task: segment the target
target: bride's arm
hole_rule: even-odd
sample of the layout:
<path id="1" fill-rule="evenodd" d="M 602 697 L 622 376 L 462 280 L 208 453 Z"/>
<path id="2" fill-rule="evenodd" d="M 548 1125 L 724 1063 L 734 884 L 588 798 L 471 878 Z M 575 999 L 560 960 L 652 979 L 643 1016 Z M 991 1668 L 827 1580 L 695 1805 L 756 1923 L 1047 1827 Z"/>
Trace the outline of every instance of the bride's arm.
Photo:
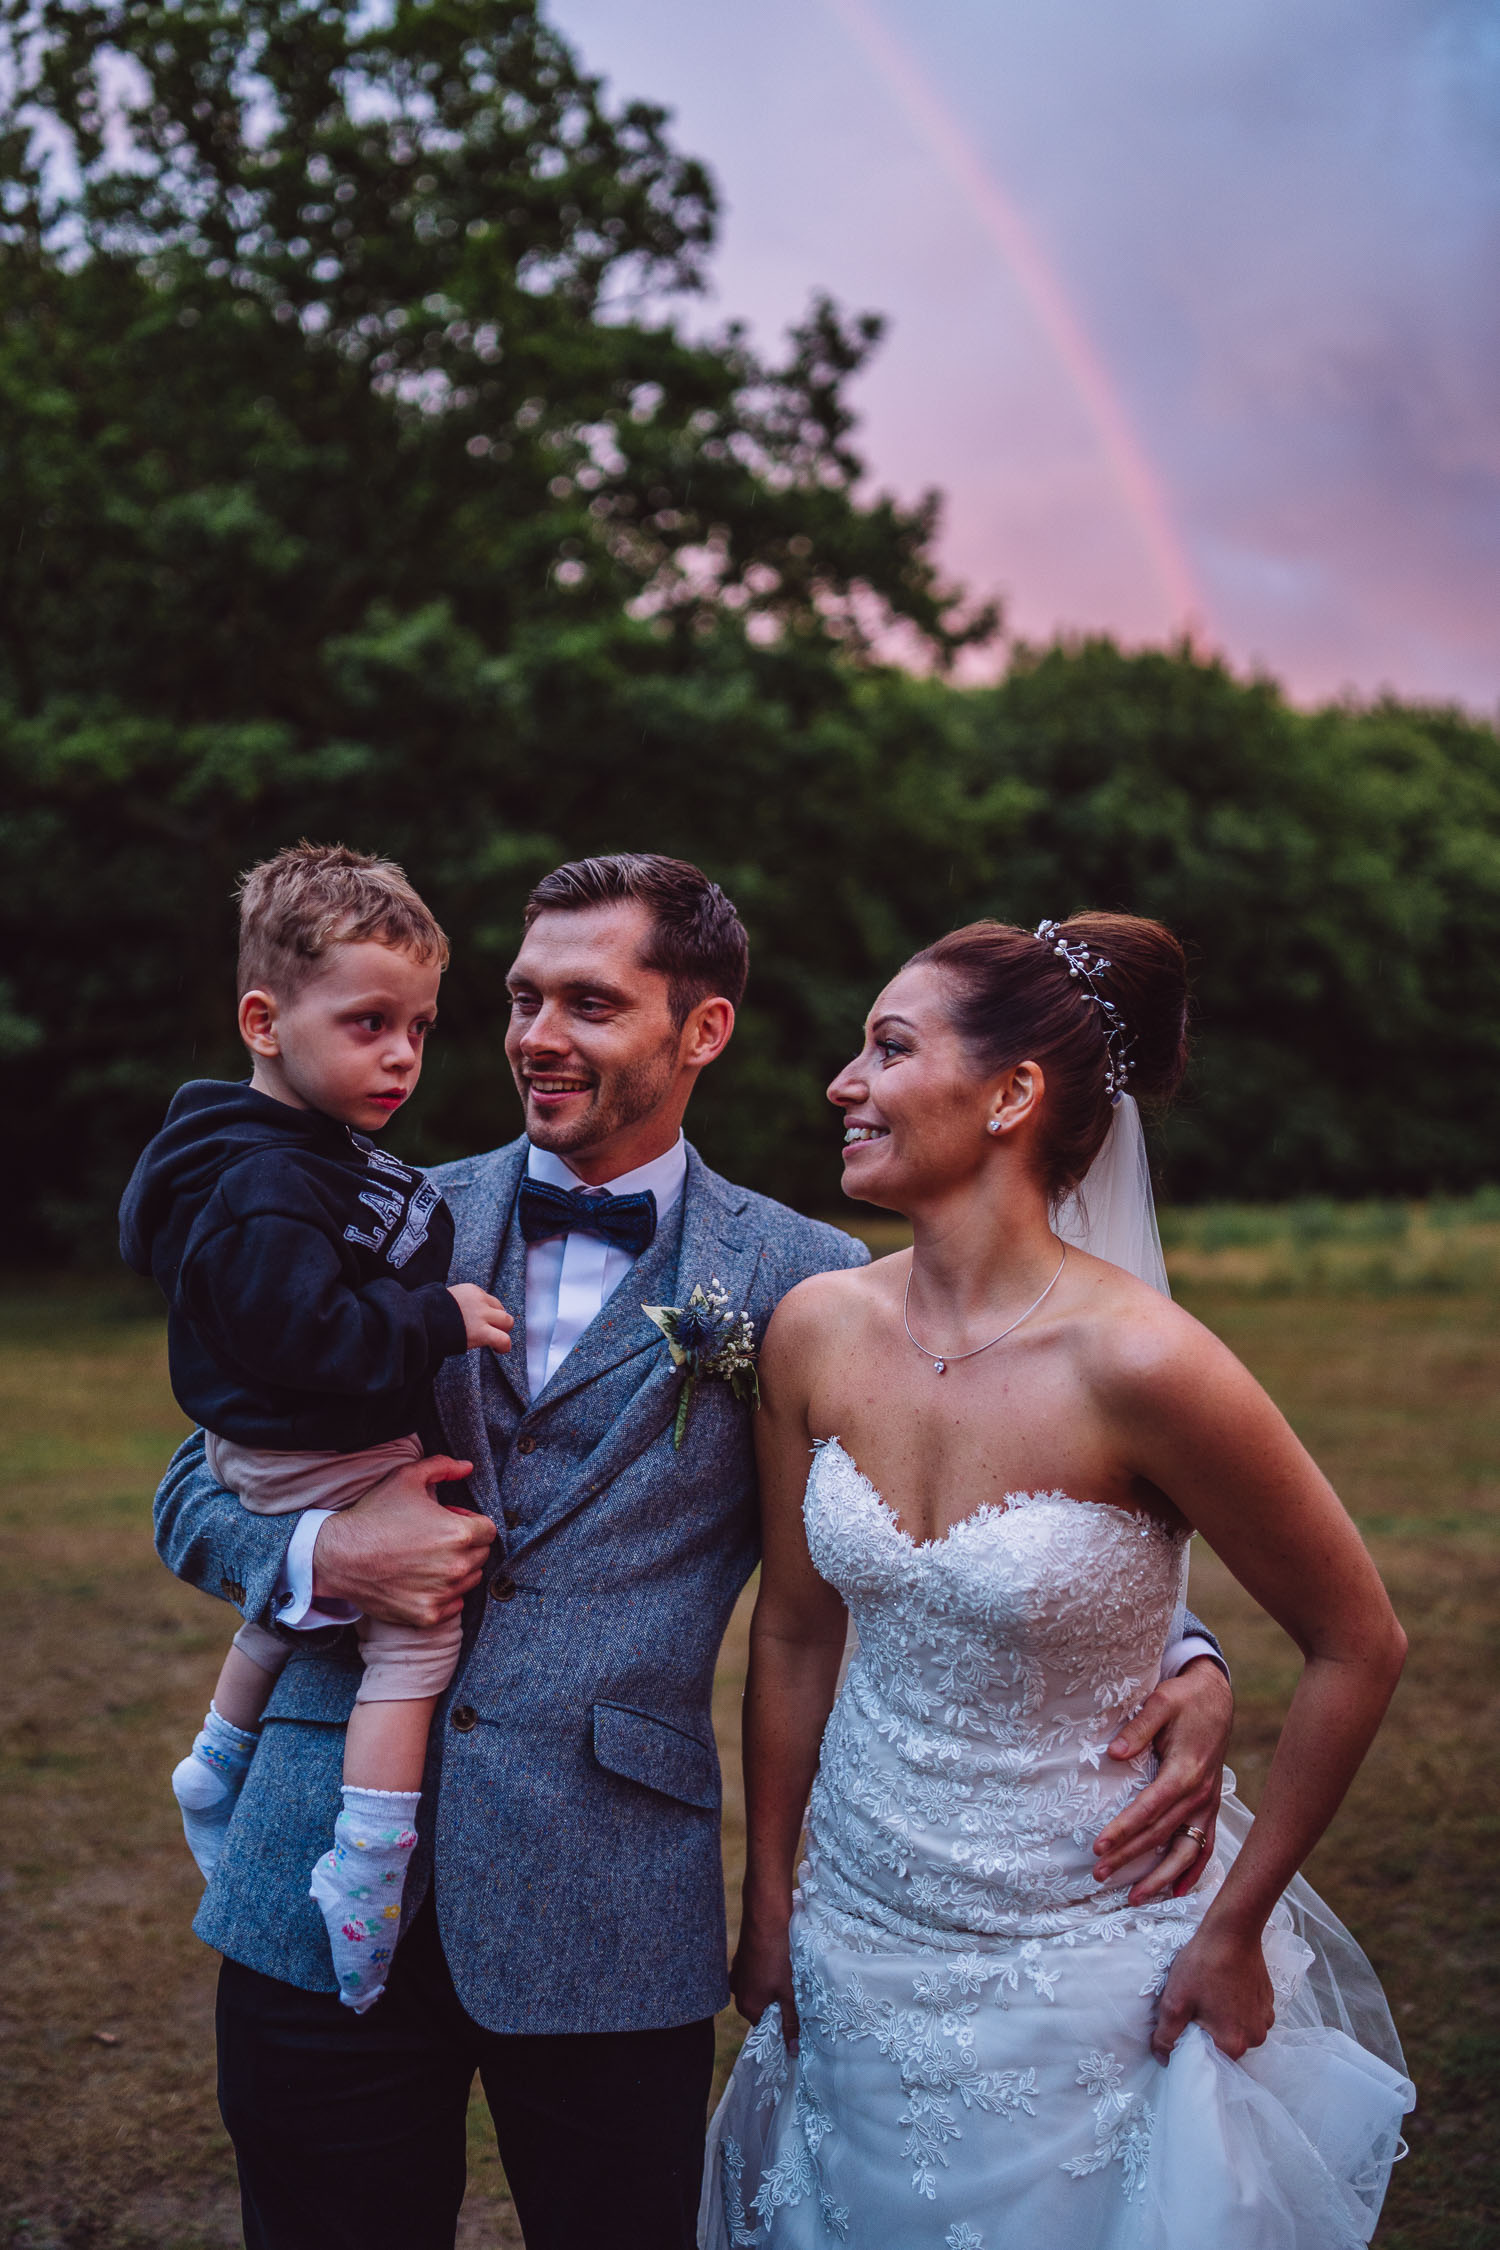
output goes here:
<path id="1" fill-rule="evenodd" d="M 1116 1339 L 1109 1402 L 1134 1464 L 1199 1529 L 1240 1582 L 1301 1649 L 1305 1665 L 1284 1724 L 1252 1832 L 1195 1937 L 1177 1958 L 1159 2010 L 1154 2046 L 1164 2060 L 1187 2022 L 1199 2019 L 1225 2052 L 1236 2057 L 1263 2039 L 1272 2019 L 1271 1995 L 1259 1944 L 1264 1925 L 1283 1888 L 1329 1825 L 1380 1723 L 1401 1672 L 1407 1643 L 1370 1557 L 1333 1490 L 1266 1394 L 1230 1352 L 1185 1315 L 1175 1311 L 1131 1340 Z"/>
<path id="2" fill-rule="evenodd" d="M 796 1856 L 824 1726 L 834 1699 L 848 1622 L 843 1601 L 812 1567 L 801 1510 L 810 1464 L 808 1404 L 814 1349 L 826 1326 L 819 1309 L 838 1286 L 838 1277 L 824 1276 L 800 1286 L 777 1307 L 760 1354 L 761 1408 L 754 1423 L 763 1530 L 761 1578 L 750 1630 L 749 1660 L 743 1710 L 743 1746 L 747 1839 L 741 1933 L 730 1977 L 737 2006 L 754 2023 L 773 2001 L 780 2001 L 787 2037 L 796 2037 L 788 1939 Z"/>

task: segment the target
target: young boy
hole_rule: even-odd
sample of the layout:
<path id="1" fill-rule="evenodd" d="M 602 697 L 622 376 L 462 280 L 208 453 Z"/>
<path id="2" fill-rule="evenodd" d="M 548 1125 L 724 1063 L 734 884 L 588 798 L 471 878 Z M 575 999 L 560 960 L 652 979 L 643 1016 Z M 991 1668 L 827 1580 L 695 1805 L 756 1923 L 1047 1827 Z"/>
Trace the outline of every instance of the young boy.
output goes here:
<path id="1" fill-rule="evenodd" d="M 155 1276 L 169 1303 L 169 1366 L 178 1403 L 208 1431 L 208 1465 L 251 1511 L 269 1514 L 349 1506 L 401 1463 L 422 1457 L 417 1431 L 442 1359 L 475 1348 L 508 1351 L 513 1320 L 494 1297 L 472 1285 L 447 1286 L 454 1227 L 439 1193 L 420 1172 L 380 1152 L 370 1141 L 415 1089 L 449 951 L 443 932 L 397 866 L 344 848 L 301 844 L 252 869 L 240 884 L 239 1033 L 253 1061 L 249 1084 L 200 1081 L 183 1086 L 135 1170 L 120 1209 L 125 1262 Z M 399 1921 L 431 1716 L 458 1660 L 460 1621 L 419 1629 L 362 1618 L 358 1629 L 365 1670 L 347 1733 L 343 1797 L 332 1849 L 314 1868 L 311 1887 L 328 1927 L 341 1998 L 362 2013 L 383 1990 Z M 190 1847 L 205 1876 L 211 1874 L 254 1750 L 260 1719 L 291 1643 L 250 1622 L 236 1634 L 194 1749 L 172 1776 Z"/>

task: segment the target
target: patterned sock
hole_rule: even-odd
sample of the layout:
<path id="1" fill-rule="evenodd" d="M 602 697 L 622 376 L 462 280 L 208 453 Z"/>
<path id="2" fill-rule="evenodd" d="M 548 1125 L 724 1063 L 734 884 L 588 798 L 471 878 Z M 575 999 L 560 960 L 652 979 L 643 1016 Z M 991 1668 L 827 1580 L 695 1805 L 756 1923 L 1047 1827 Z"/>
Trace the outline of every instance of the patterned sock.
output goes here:
<path id="1" fill-rule="evenodd" d="M 212 1876 L 221 1852 L 227 1828 L 249 1769 L 259 1734 L 242 1730 L 223 1718 L 212 1701 L 189 1755 L 173 1770 L 172 1789 L 181 1811 L 186 1840 L 205 1881 Z"/>
<path id="2" fill-rule="evenodd" d="M 336 1823 L 334 1848 L 315 1865 L 309 1895 L 319 1904 L 327 1925 L 341 2000 L 363 2014 L 383 1993 L 399 1928 L 403 1887 L 416 1835 L 413 1827 L 420 1794 L 366 1789 L 343 1785 L 343 1808 Z"/>

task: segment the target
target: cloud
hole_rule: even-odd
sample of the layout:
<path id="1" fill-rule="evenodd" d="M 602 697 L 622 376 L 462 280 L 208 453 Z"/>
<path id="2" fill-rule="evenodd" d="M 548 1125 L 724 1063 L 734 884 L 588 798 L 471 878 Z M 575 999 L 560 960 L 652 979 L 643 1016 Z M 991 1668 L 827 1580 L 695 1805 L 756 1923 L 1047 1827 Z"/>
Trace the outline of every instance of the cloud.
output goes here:
<path id="1" fill-rule="evenodd" d="M 1500 18 L 1491 0 L 1134 0 L 1128 10 L 1099 0 L 865 0 L 1025 219 L 1083 320 L 1163 488 L 1228 654 L 1266 664 L 1303 696 L 1383 686 L 1492 706 L 1500 696 Z M 827 0 L 761 0 L 752 17 L 683 0 L 561 0 L 556 20 L 622 93 L 648 93 L 678 108 L 678 136 L 720 175 L 729 205 L 716 305 L 772 333 L 820 286 L 892 314 L 892 337 L 860 394 L 874 474 L 908 493 L 936 482 L 950 494 L 944 558 L 980 587 L 1003 586 L 1024 631 L 1102 627 L 1139 639 L 1168 629 L 1160 587 L 1077 392 L 993 241 Z"/>

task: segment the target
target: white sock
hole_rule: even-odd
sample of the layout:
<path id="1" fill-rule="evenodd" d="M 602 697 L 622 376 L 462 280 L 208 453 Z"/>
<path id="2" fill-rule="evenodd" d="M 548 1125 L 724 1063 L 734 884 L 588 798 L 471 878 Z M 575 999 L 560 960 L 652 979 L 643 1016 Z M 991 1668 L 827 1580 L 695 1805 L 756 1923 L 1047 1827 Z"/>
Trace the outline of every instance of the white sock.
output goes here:
<path id="1" fill-rule="evenodd" d="M 173 1770 L 172 1789 L 181 1811 L 186 1839 L 204 1879 L 211 1878 L 221 1852 L 226 1832 L 258 1741 L 258 1733 L 240 1729 L 223 1717 L 212 1702 L 189 1755 Z"/>
<path id="2" fill-rule="evenodd" d="M 411 1854 L 417 1840 L 413 1825 L 421 1793 L 364 1789 L 345 1784 L 342 1791 L 343 1807 L 336 1824 L 334 1848 L 315 1865 L 309 1894 L 320 1906 L 327 1925 L 341 2000 L 363 2014 L 383 1993 L 399 1929 L 402 1894 Z"/>

